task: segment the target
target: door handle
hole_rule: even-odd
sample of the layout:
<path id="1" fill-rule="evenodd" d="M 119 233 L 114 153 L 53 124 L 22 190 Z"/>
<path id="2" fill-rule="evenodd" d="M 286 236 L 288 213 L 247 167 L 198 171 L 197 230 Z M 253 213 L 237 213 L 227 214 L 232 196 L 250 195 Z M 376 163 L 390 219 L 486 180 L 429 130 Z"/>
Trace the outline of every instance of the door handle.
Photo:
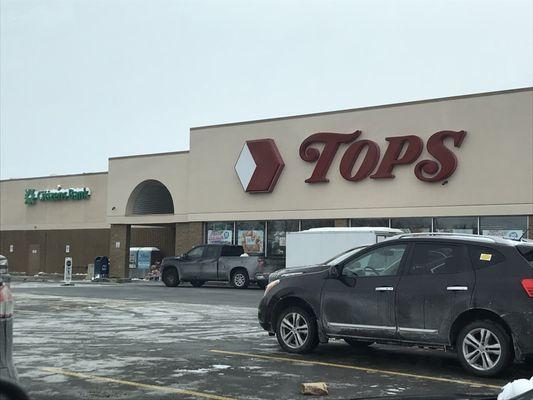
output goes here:
<path id="1" fill-rule="evenodd" d="M 376 286 L 375 291 L 392 291 L 395 289 L 392 287 L 377 287 Z"/>
<path id="2" fill-rule="evenodd" d="M 468 287 L 466 286 L 448 286 L 447 289 L 449 291 L 468 291 Z"/>

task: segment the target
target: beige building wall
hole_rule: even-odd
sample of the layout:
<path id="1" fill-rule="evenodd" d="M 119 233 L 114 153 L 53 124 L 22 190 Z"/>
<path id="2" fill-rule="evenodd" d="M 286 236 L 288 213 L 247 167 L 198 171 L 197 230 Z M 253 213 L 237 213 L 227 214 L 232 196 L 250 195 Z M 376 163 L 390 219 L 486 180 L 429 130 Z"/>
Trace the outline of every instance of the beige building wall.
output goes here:
<path id="1" fill-rule="evenodd" d="M 109 159 L 109 172 L 0 181 L 0 253 L 8 255 L 14 270 L 31 272 L 60 272 L 65 255 L 73 257 L 80 271 L 98 255 L 109 254 L 112 258 L 113 274 L 124 277 L 127 273 L 127 244 L 130 236 L 140 243 L 162 243 L 168 252 L 180 253 L 203 240 L 203 221 L 294 219 L 335 219 L 335 226 L 345 226 L 348 218 L 382 217 L 528 215 L 531 228 L 533 220 L 533 89 L 528 89 L 404 104 L 191 129 L 190 151 L 115 158 Z M 413 174 L 414 164 L 394 168 L 395 179 L 348 182 L 339 173 L 339 163 L 348 145 L 341 145 L 328 172 L 329 183 L 305 184 L 316 164 L 300 160 L 299 147 L 303 140 L 317 132 L 351 133 L 362 130 L 361 138 L 378 142 L 383 158 L 389 136 L 418 135 L 426 142 L 432 134 L 441 130 L 465 130 L 467 134 L 460 148 L 452 148 L 458 160 L 458 167 L 446 184 L 421 182 Z M 238 157 L 246 140 L 273 138 L 286 165 L 272 193 L 251 194 L 244 191 L 234 169 Z M 166 186 L 173 198 L 174 215 L 127 215 L 128 202 L 134 189 L 145 180 L 157 180 Z M 54 189 L 58 186 L 91 188 L 91 198 L 87 200 L 39 201 L 33 205 L 24 204 L 24 189 Z M 132 234 L 127 225 L 159 225 L 154 229 Z M 432 158 L 425 149 L 419 160 Z M 118 249 L 114 246 L 117 240 L 125 243 Z"/>
<path id="2" fill-rule="evenodd" d="M 357 110 L 193 129 L 191 133 L 191 151 L 189 157 L 189 184 L 188 189 L 189 221 L 265 219 L 435 216 L 533 214 L 533 90 L 528 90 Z M 341 145 L 328 173 L 329 183 L 308 184 L 303 181 L 310 177 L 315 165 L 301 160 L 299 156 L 299 146 L 304 139 L 316 132 L 350 133 L 356 130 L 363 130 L 360 139 L 369 139 L 379 143 L 383 157 L 387 136 L 418 135 L 426 142 L 433 133 L 442 130 L 464 130 L 468 133 L 461 147 L 453 149 L 458 159 L 458 168 L 445 185 L 419 181 L 413 173 L 414 165 L 395 167 L 395 179 L 373 180 L 369 179 L 356 183 L 344 180 L 339 172 L 339 164 L 347 145 Z M 269 194 L 251 194 L 244 192 L 233 168 L 245 141 L 273 137 L 285 162 L 285 167 L 273 192 Z M 433 159 L 425 150 L 419 159 Z"/>
<path id="3" fill-rule="evenodd" d="M 160 223 L 184 222 L 188 220 L 187 214 L 188 210 L 188 199 L 187 195 L 189 167 L 188 169 L 189 152 L 174 152 L 169 153 L 127 157 L 110 158 L 109 163 L 109 173 L 107 207 L 105 214 L 109 224 L 140 224 L 147 223 L 151 224 Z M 174 204 L 174 215 L 152 215 L 148 216 L 138 215 L 126 215 L 126 209 L 130 195 L 137 186 L 147 180 L 157 180 L 166 186 L 172 196 Z"/>
<path id="4" fill-rule="evenodd" d="M 4 231 L 21 230 L 51 230 L 74 229 L 104 229 L 109 228 L 105 213 L 107 197 L 107 173 L 92 173 L 77 175 L 55 176 L 38 178 L 0 181 L 0 230 Z M 25 189 L 31 188 L 39 190 L 57 189 L 58 184 L 64 189 L 88 187 L 92 192 L 89 200 L 38 201 L 32 205 L 26 205 L 24 199 Z"/>
<path id="5" fill-rule="evenodd" d="M 107 228 L 112 224 L 155 224 L 231 220 L 328 218 L 337 219 L 367 217 L 492 215 L 533 215 L 533 89 L 515 91 L 380 107 L 192 129 L 190 151 L 127 157 L 110 158 L 108 173 L 89 174 L 4 181 L 0 182 L 0 230 L 88 229 Z M 363 131 L 361 138 L 373 140 L 380 145 L 382 158 L 386 148 L 386 136 L 418 135 L 426 142 L 431 135 L 440 130 L 465 130 L 467 135 L 461 147 L 453 149 L 458 159 L 458 168 L 445 185 L 419 181 L 413 174 L 414 164 L 394 168 L 395 179 L 378 180 L 368 179 L 355 183 L 344 180 L 339 172 L 339 164 L 347 145 L 341 145 L 328 172 L 329 183 L 309 184 L 304 182 L 311 174 L 316 165 L 299 159 L 299 146 L 304 139 L 316 132 L 350 133 L 356 130 Z M 235 164 L 245 140 L 274 138 L 285 163 L 285 167 L 272 193 L 250 194 L 244 191 L 234 169 Z M 127 201 L 138 184 L 151 179 L 158 180 L 166 186 L 172 195 L 175 213 L 171 215 L 126 215 Z M 59 184 L 64 188 L 85 186 L 92 189 L 91 200 L 40 202 L 32 206 L 24 205 L 24 188 L 53 189 Z M 432 157 L 424 150 L 420 160 Z"/>
<path id="6" fill-rule="evenodd" d="M 107 254 L 109 246 L 109 225 L 106 220 L 105 211 L 107 196 L 107 173 L 93 173 L 87 174 L 0 181 L 0 253 L 8 257 L 10 271 L 34 274 L 41 272 L 54 273 L 62 273 L 65 256 L 73 257 L 73 273 L 85 272 L 87 264 L 93 261 L 95 256 Z M 63 189 L 87 187 L 92 191 L 88 200 L 73 200 L 39 201 L 31 205 L 25 204 L 25 189 L 47 190 L 56 189 L 59 184 Z"/>

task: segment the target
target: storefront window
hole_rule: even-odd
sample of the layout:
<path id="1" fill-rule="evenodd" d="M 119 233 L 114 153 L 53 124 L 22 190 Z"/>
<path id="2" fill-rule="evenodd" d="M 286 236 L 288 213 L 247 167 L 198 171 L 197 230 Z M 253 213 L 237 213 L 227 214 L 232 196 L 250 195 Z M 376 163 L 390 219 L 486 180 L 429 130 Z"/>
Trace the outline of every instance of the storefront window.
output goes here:
<path id="1" fill-rule="evenodd" d="M 435 223 L 434 227 L 436 232 L 457 233 L 478 234 L 477 217 L 442 217 L 433 219 Z"/>
<path id="2" fill-rule="evenodd" d="M 412 218 L 391 218 L 391 228 L 395 228 L 403 230 L 406 233 L 420 233 L 431 232 L 431 217 L 422 217 L 418 218 L 414 217 Z"/>
<path id="3" fill-rule="evenodd" d="M 268 257 L 285 257 L 286 253 L 286 233 L 291 232 L 298 231 L 299 227 L 298 220 L 289 220 L 285 221 L 268 221 L 267 249 L 267 253 Z"/>
<path id="4" fill-rule="evenodd" d="M 323 219 L 325 220 L 301 220 L 301 230 L 306 230 L 314 228 L 329 227 L 335 227 L 334 220 L 329 220 Z"/>
<path id="5" fill-rule="evenodd" d="M 206 226 L 207 235 L 206 236 L 208 244 L 233 244 L 233 222 L 208 222 Z"/>
<path id="6" fill-rule="evenodd" d="M 241 221 L 237 223 L 237 244 L 243 246 L 245 252 L 249 254 L 255 254 L 264 253 L 265 249 L 264 245 L 265 233 L 265 223 L 262 221 Z"/>
<path id="7" fill-rule="evenodd" d="M 481 217 L 480 220 L 481 231 L 483 235 L 501 236 L 516 239 L 520 238 L 523 235 L 527 228 L 527 216 L 492 216 L 490 217 Z M 527 235 L 523 236 L 527 238 Z"/>
<path id="8" fill-rule="evenodd" d="M 351 227 L 389 227 L 389 219 L 387 218 L 358 218 L 356 219 L 351 219 L 350 221 Z"/>

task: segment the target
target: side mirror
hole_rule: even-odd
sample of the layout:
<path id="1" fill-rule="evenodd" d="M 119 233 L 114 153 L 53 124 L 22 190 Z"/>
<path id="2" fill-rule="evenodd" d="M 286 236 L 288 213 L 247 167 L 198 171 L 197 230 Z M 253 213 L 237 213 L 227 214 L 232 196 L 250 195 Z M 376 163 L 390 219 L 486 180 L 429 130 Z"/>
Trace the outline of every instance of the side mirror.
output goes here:
<path id="1" fill-rule="evenodd" d="M 357 280 L 355 276 L 342 276 L 341 281 L 346 285 L 353 288 L 354 287 L 356 286 Z"/>
<path id="2" fill-rule="evenodd" d="M 328 278 L 333 279 L 339 279 L 341 275 L 337 266 L 334 265 L 330 267 L 328 273 Z"/>

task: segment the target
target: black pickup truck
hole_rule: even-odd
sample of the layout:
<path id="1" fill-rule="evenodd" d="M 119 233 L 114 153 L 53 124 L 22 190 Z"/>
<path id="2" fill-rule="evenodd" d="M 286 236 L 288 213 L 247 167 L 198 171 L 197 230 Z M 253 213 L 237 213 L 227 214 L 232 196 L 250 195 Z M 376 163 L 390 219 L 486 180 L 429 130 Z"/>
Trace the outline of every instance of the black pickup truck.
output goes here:
<path id="1" fill-rule="evenodd" d="M 194 287 L 199 287 L 208 281 L 221 281 L 230 282 L 234 287 L 242 289 L 248 287 L 250 283 L 256 283 L 259 287 L 263 288 L 267 285 L 270 272 L 266 266 L 265 259 L 261 256 L 249 256 L 245 254 L 242 246 L 218 244 L 209 244 L 196 246 L 181 256 L 164 258 L 161 265 L 161 272 L 162 280 L 166 286 L 176 287 L 182 282 L 190 282 Z"/>

